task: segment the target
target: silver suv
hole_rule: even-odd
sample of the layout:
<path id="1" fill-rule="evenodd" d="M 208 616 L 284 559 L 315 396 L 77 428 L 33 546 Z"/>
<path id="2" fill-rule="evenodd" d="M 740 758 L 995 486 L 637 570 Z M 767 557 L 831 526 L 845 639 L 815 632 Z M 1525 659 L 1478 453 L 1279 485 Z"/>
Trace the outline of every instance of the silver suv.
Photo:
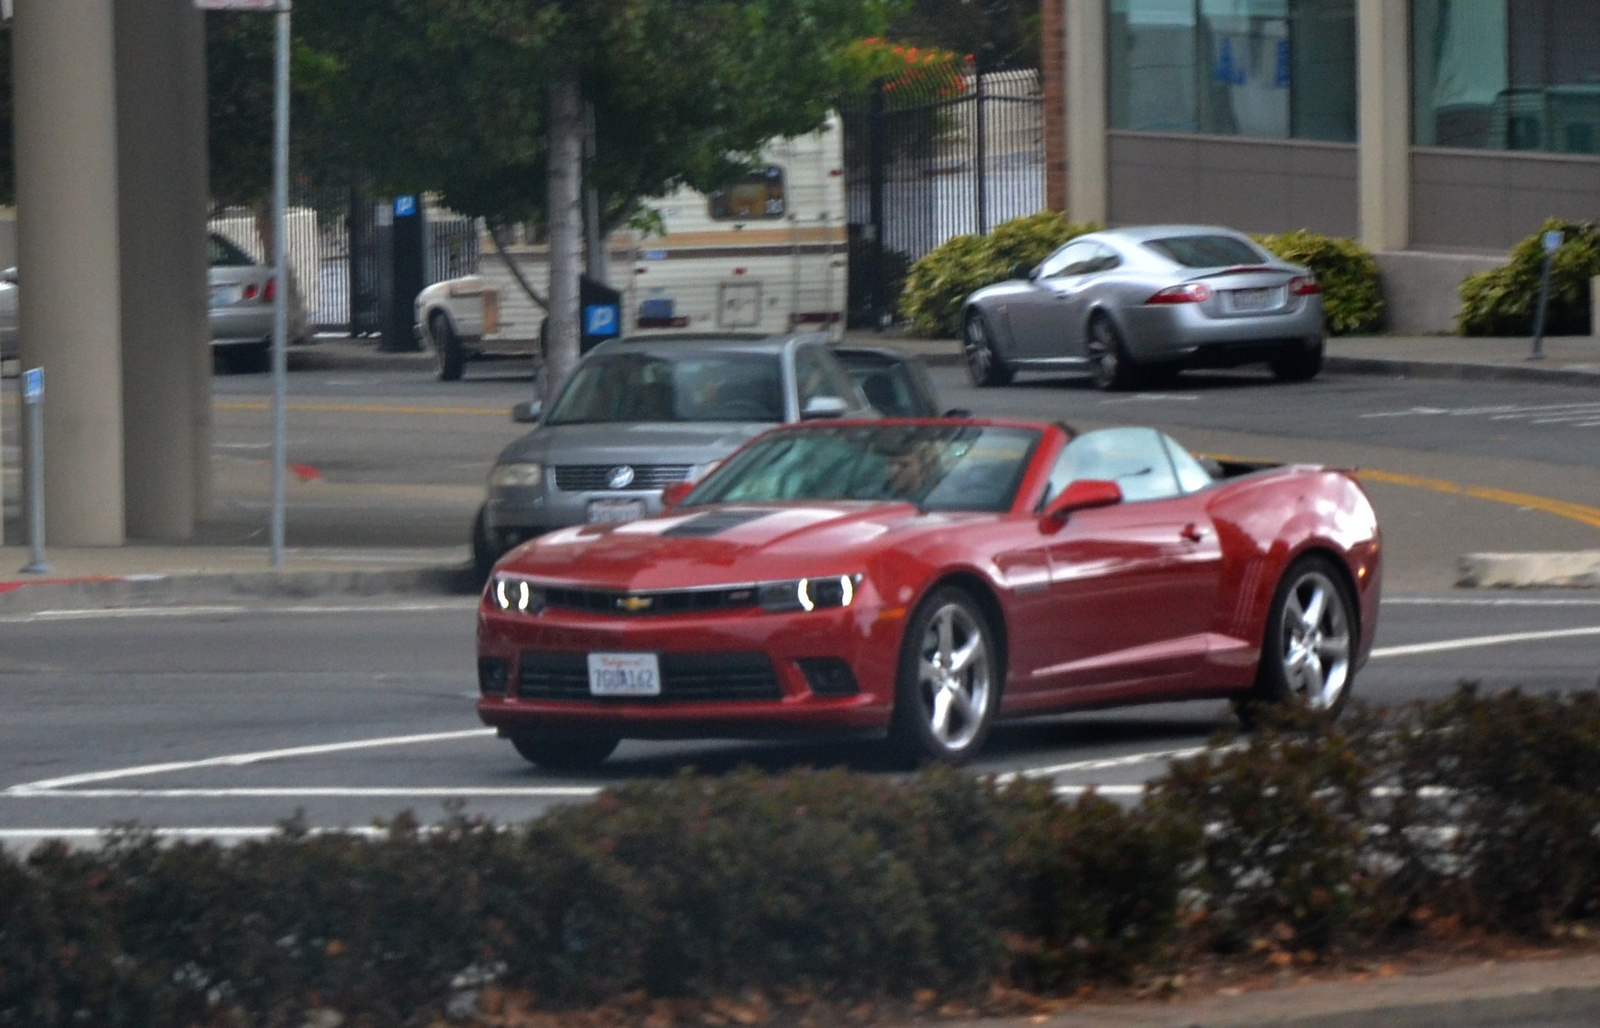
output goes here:
<path id="1" fill-rule="evenodd" d="M 661 491 L 674 483 L 699 479 L 746 441 L 775 424 L 821 418 L 879 417 L 849 373 L 836 360 L 823 333 L 763 337 L 743 335 L 637 336 L 604 342 L 583 356 L 546 412 L 537 403 L 520 405 L 512 417 L 538 426 L 503 449 L 490 473 L 486 501 L 480 509 L 473 530 L 474 564 L 484 576 L 501 554 L 525 540 L 555 528 L 584 523 L 628 521 L 659 512 Z"/>

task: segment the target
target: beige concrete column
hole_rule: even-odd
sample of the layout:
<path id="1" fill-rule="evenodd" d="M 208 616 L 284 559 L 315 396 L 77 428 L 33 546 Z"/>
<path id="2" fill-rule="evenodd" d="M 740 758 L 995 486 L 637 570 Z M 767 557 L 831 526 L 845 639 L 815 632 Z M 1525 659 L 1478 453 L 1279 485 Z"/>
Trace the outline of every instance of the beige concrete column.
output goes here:
<path id="1" fill-rule="evenodd" d="M 1357 75 L 1359 136 L 1358 163 L 1359 226 L 1363 245 L 1375 251 L 1407 249 L 1409 244 L 1411 102 L 1409 73 L 1410 5 L 1387 0 L 1357 0 L 1358 61 Z"/>
<path id="2" fill-rule="evenodd" d="M 195 404 L 210 397 L 195 395 L 195 351 L 209 351 L 205 243 L 206 197 L 204 142 L 203 14 L 192 4 L 158 0 L 116 0 L 115 22 L 122 270 L 125 280 L 140 287 L 124 291 L 121 303 L 127 534 L 132 538 L 179 541 L 193 537 L 196 511 Z"/>
<path id="3" fill-rule="evenodd" d="M 1109 209 L 1108 160 L 1107 149 L 1107 20 L 1105 0 L 1065 0 L 1064 22 L 1065 36 L 1066 202 L 1067 215 L 1074 221 L 1106 221 Z"/>
<path id="4" fill-rule="evenodd" d="M 12 30 L 18 223 L 19 310 L 23 366 L 45 369 L 44 444 L 44 493 L 46 540 L 50 546 L 120 545 L 124 540 L 122 401 L 120 345 L 121 294 L 112 0 L 16 0 Z"/>

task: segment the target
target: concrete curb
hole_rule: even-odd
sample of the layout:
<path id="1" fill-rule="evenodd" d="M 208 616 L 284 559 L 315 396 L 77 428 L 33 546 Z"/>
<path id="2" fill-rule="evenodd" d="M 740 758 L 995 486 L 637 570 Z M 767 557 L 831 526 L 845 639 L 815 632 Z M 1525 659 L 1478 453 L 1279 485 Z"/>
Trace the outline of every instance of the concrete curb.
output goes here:
<path id="1" fill-rule="evenodd" d="M 393 595 L 472 595 L 479 589 L 471 563 L 395 569 L 308 569 L 271 571 L 160 573 L 55 578 L 0 583 L 0 615 L 144 605 L 153 606 L 227 602 L 254 599 L 304 599 L 334 597 L 354 598 Z"/>
<path id="2" fill-rule="evenodd" d="M 1600 371 L 1540 367 L 1536 365 L 1458 363 L 1454 362 L 1344 356 L 1329 354 L 1324 357 L 1324 369 L 1348 373 L 1448 379 L 1470 381 L 1517 381 L 1588 386 L 1600 385 Z"/>
<path id="3" fill-rule="evenodd" d="M 1600 588 L 1600 550 L 1590 551 L 1516 553 L 1473 553 L 1460 556 L 1457 562 L 1457 587 L 1473 588 Z"/>

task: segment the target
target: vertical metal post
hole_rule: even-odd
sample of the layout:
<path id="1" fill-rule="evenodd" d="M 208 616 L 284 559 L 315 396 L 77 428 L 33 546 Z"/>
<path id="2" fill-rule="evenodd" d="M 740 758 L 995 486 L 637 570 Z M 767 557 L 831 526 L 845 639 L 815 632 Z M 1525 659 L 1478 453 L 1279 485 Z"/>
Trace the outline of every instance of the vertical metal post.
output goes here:
<path id="1" fill-rule="evenodd" d="M 287 361 L 286 352 L 288 283 L 287 270 L 287 220 L 290 14 L 288 0 L 283 1 L 277 12 L 273 178 L 274 262 L 275 289 L 272 349 L 273 379 L 273 460 L 271 486 L 270 567 L 279 568 L 283 563 L 285 527 Z"/>
<path id="2" fill-rule="evenodd" d="M 873 81 L 869 101 L 868 121 L 869 198 L 870 264 L 870 308 L 877 328 L 885 327 L 888 317 L 884 260 L 884 207 L 885 147 L 883 137 L 885 124 L 884 109 L 884 82 L 880 79 Z"/>
<path id="3" fill-rule="evenodd" d="M 1563 241 L 1563 233 L 1558 230 L 1549 230 L 1543 233 L 1541 241 L 1544 253 L 1542 265 L 1540 286 L 1531 354 L 1528 359 L 1533 360 L 1543 359 L 1542 346 L 1551 280 L 1553 257 Z"/>
<path id="4" fill-rule="evenodd" d="M 45 535 L 43 501 L 43 424 L 42 411 L 43 389 L 43 368 L 35 368 L 25 371 L 22 377 L 23 398 L 25 410 L 24 427 L 26 439 L 26 494 L 28 514 L 30 562 L 19 570 L 28 574 L 45 574 L 51 570 L 44 560 Z"/>
<path id="5" fill-rule="evenodd" d="M 974 94 L 975 110 L 976 139 L 974 160 L 975 168 L 976 210 L 978 235 L 988 235 L 989 225 L 986 178 L 986 160 L 987 156 L 984 84 L 982 72 L 974 69 L 975 90 Z"/>

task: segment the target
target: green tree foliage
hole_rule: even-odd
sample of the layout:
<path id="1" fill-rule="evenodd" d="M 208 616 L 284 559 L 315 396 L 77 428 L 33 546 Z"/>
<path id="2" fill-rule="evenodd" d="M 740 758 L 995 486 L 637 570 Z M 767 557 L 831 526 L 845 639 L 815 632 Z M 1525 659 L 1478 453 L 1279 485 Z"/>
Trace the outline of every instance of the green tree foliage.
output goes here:
<path id="1" fill-rule="evenodd" d="M 914 0 L 909 9 L 892 21 L 889 31 L 890 38 L 923 46 L 942 47 L 963 55 L 970 54 L 979 70 L 984 72 L 1012 68 L 1038 68 L 1040 64 L 1040 0 Z"/>
<path id="2" fill-rule="evenodd" d="M 1371 253 L 1353 239 L 1319 235 L 1303 229 L 1287 233 L 1255 236 L 1257 242 L 1284 260 L 1306 266 L 1315 275 L 1322 290 L 1325 324 L 1328 334 L 1335 336 L 1369 334 L 1381 328 L 1384 312 L 1377 264 Z"/>

